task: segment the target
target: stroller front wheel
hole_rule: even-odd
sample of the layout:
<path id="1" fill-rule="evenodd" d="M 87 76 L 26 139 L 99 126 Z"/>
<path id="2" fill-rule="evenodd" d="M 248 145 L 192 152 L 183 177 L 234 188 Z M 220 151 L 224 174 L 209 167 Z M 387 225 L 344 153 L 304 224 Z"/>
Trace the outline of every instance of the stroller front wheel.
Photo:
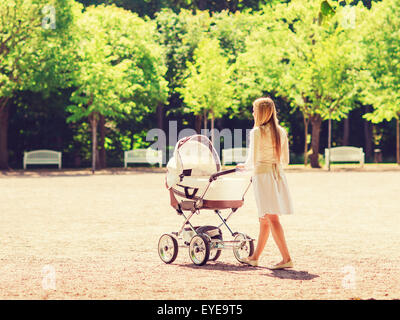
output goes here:
<path id="1" fill-rule="evenodd" d="M 189 255 L 192 261 L 195 265 L 199 266 L 203 265 L 208 261 L 210 253 L 210 242 L 207 238 L 207 237 L 201 234 L 200 234 L 193 236 L 193 237 L 190 242 L 189 247 Z"/>
<path id="2" fill-rule="evenodd" d="M 158 252 L 160 257 L 162 261 L 168 264 L 172 263 L 176 259 L 178 252 L 178 243 L 175 237 L 172 236 L 168 234 L 165 234 L 160 237 L 158 245 Z"/>

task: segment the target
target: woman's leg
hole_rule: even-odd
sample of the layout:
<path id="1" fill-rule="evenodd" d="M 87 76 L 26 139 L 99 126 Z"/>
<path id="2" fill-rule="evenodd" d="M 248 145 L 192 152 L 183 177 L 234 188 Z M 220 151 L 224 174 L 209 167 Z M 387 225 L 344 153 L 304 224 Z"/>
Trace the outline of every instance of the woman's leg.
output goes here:
<path id="1" fill-rule="evenodd" d="M 270 214 L 267 215 L 268 218 L 272 234 L 275 241 L 283 258 L 283 259 L 282 263 L 286 263 L 290 261 L 291 261 L 291 259 L 287 246 L 285 238 L 283 229 L 280 223 L 278 215 Z"/>
<path id="2" fill-rule="evenodd" d="M 256 249 L 253 254 L 253 255 L 248 258 L 251 260 L 258 260 L 266 244 L 270 231 L 270 227 L 268 219 L 263 217 L 264 218 L 259 218 L 260 223 L 260 227 L 258 239 Z"/>

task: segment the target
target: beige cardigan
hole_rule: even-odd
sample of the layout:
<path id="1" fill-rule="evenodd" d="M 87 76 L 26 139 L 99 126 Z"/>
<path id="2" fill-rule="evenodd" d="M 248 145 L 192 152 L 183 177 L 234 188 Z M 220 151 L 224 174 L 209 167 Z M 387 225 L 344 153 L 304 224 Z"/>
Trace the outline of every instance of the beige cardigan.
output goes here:
<path id="1" fill-rule="evenodd" d="M 265 128 L 256 127 L 251 130 L 250 134 L 249 153 L 246 161 L 244 165 L 247 170 L 253 170 L 258 167 L 262 167 L 266 165 L 276 164 L 289 165 L 289 147 L 287 134 L 285 128 L 279 127 L 280 132 L 281 136 L 281 156 L 279 162 L 276 156 L 272 141 L 272 136 L 270 124 L 267 124 Z M 266 137 L 262 140 L 261 134 L 261 130 L 266 130 Z"/>

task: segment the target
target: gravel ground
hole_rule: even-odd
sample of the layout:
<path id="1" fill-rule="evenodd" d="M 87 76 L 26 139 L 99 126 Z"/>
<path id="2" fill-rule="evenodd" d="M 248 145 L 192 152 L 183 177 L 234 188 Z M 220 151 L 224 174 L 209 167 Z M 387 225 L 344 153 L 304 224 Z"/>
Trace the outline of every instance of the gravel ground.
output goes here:
<path id="1" fill-rule="evenodd" d="M 224 250 L 219 260 L 200 267 L 194 266 L 189 257 L 187 248 L 181 248 L 175 262 L 169 265 L 162 263 L 157 252 L 158 239 L 164 233 L 178 231 L 184 220 L 169 206 L 169 196 L 164 184 L 163 170 L 104 171 L 92 176 L 88 171 L 18 171 L 0 175 L 0 299 L 372 299 L 400 299 L 400 170 L 383 170 L 334 170 L 330 173 L 323 170 L 288 170 L 286 174 L 294 202 L 295 215 L 281 217 L 289 248 L 295 264 L 294 269 L 271 271 L 265 267 L 280 260 L 280 254 L 271 236 L 257 268 L 242 265 L 235 259 L 231 250 Z M 242 206 L 229 221 L 232 229 L 258 237 L 258 219 L 251 187 Z M 218 223 L 218 218 L 212 213 L 205 211 L 191 220 L 197 225 Z M 224 238 L 231 238 L 226 230 Z"/>

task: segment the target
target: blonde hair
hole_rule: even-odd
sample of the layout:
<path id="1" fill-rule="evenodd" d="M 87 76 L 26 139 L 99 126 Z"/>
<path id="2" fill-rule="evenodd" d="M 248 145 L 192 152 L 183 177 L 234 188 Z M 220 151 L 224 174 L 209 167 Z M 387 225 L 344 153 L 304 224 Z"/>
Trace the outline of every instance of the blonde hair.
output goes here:
<path id="1" fill-rule="evenodd" d="M 274 103 L 272 99 L 268 97 L 257 98 L 253 103 L 254 111 L 255 122 L 254 120 L 254 128 L 259 127 L 261 132 L 261 137 L 265 137 L 265 132 L 267 125 L 270 125 L 272 134 L 272 141 L 275 148 L 275 153 L 279 162 L 281 155 L 281 142 L 280 127 L 277 116 L 276 108 Z"/>

